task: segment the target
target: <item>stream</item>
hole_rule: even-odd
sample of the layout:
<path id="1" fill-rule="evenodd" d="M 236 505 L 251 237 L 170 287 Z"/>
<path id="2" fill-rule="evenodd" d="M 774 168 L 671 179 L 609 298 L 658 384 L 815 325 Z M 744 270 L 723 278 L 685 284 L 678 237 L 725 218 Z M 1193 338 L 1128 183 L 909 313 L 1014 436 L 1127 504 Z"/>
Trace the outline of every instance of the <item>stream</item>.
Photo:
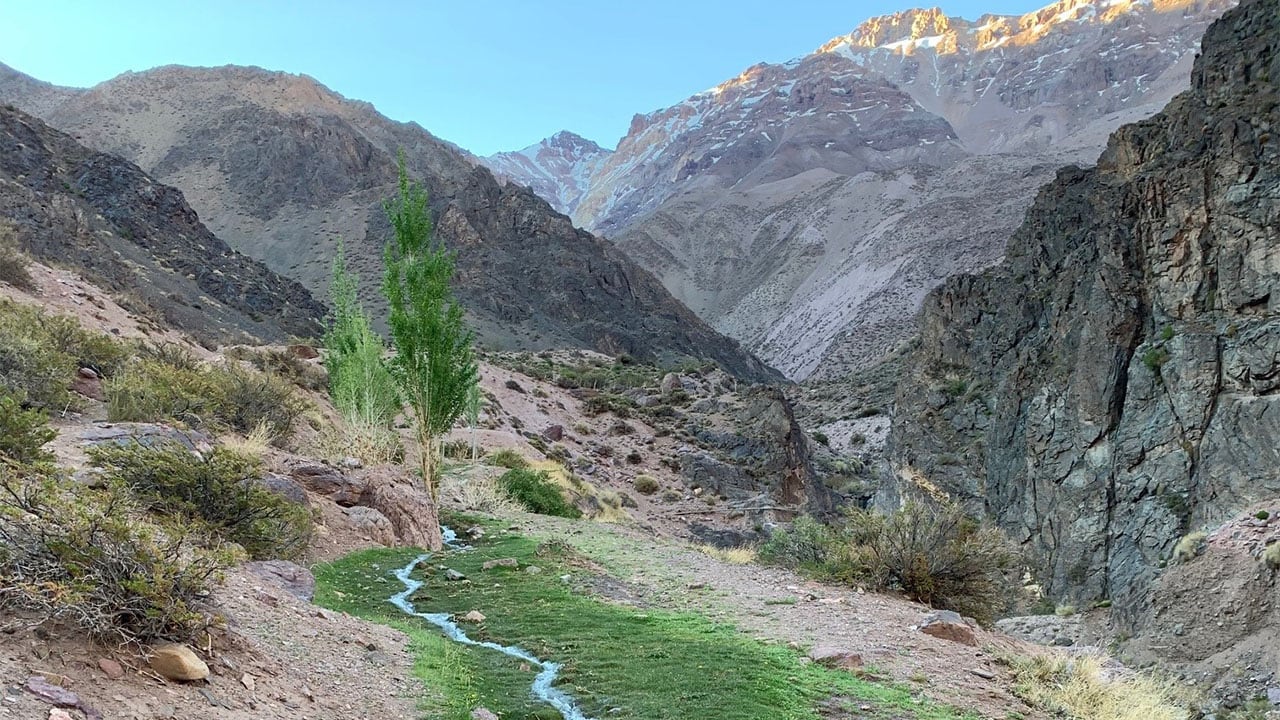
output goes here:
<path id="1" fill-rule="evenodd" d="M 461 644 L 489 649 L 520 660 L 540 669 L 532 684 L 531 695 L 555 708 L 565 720 L 594 720 L 584 714 L 573 698 L 553 685 L 561 668 L 560 664 L 539 659 L 524 649 L 514 646 L 505 646 L 495 643 L 472 640 L 453 620 L 449 613 L 425 613 L 417 611 L 409 597 L 420 589 L 424 583 L 409 577 L 417 566 L 430 558 L 430 554 L 423 554 L 395 572 L 396 576 L 405 587 L 403 591 L 389 598 L 389 602 L 406 614 L 423 619 L 441 629 L 448 638 Z M 442 528 L 446 547 L 459 550 L 468 548 L 458 544 L 455 532 L 449 528 Z"/>

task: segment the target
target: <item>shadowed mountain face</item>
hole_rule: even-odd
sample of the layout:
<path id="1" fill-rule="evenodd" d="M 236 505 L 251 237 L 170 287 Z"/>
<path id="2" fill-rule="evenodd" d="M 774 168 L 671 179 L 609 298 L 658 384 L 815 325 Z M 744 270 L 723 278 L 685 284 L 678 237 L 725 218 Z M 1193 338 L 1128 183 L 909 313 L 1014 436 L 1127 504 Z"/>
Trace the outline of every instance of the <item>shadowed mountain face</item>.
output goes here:
<path id="1" fill-rule="evenodd" d="M 163 317 L 165 321 L 208 342 L 242 341 L 248 336 L 275 341 L 319 335 L 324 308 L 305 288 L 268 270 L 264 265 L 234 251 L 202 225 L 180 191 L 157 182 L 134 165 L 118 157 L 87 149 L 69 136 L 14 108 L 0 108 L 0 216 L 16 225 L 23 248 L 46 262 L 76 269 L 127 300 L 134 309 Z"/>
<path id="2" fill-rule="evenodd" d="M 705 319 L 793 378 L 832 378 L 877 361 L 915 332 L 912 320 L 925 293 L 951 275 L 990 266 L 1001 258 L 1005 241 L 1032 202 L 1035 190 L 1063 163 L 1092 161 L 1116 127 L 1151 115 L 1184 88 L 1203 29 L 1235 0 L 1064 0 L 1023 16 L 986 15 L 975 21 L 946 16 L 941 10 L 912 10 L 870 20 L 805 57 L 784 64 L 755 66 L 720 85 L 662 110 L 637 116 L 615 151 L 554 175 L 559 184 L 547 190 L 548 174 L 505 162 L 505 154 L 485 160 L 515 182 L 555 195 L 578 224 L 608 237 Z"/>
<path id="3" fill-rule="evenodd" d="M 602 241 L 578 229 L 529 190 L 501 184 L 465 154 L 415 125 L 391 122 L 366 103 L 349 101 L 306 77 L 238 67 L 210 69 L 166 67 L 138 74 L 126 74 L 83 92 L 41 86 L 19 75 L 0 85 L 0 98 L 28 104 L 52 124 L 74 133 L 90 146 L 130 158 L 159 178 L 182 189 L 207 225 L 232 245 L 321 294 L 327 286 L 331 260 L 340 237 L 345 240 L 352 265 L 361 276 L 367 301 L 377 310 L 382 246 L 389 232 L 380 204 L 395 192 L 395 154 L 403 149 L 408 170 L 429 190 L 438 236 L 458 254 L 457 292 L 485 344 L 495 348 L 582 347 L 649 360 L 710 359 L 744 379 L 776 379 L 776 373 L 711 328 L 672 297 L 659 281 Z"/>
<path id="4" fill-rule="evenodd" d="M 996 519 L 1037 555 L 1050 596 L 1083 601 L 1114 599 L 1118 618 L 1133 626 L 1146 609 L 1151 585 L 1179 538 L 1197 528 L 1214 527 L 1252 504 L 1280 496 L 1280 143 L 1280 0 L 1248 0 L 1210 27 L 1192 75 L 1192 87 L 1156 116 L 1116 131 L 1094 169 L 1066 168 L 1041 193 L 1009 244 L 1005 261 L 985 274 L 954 277 L 926 298 L 921 316 L 922 338 L 906 365 L 888 448 L 894 475 L 883 502 L 939 490 Z"/>

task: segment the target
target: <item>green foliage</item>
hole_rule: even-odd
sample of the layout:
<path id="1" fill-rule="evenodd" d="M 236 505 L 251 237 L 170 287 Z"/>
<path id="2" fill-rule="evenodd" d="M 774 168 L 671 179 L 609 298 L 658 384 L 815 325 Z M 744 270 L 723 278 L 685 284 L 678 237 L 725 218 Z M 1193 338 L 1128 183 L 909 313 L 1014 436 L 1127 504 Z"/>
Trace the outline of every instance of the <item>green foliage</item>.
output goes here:
<path id="1" fill-rule="evenodd" d="M 777 530 L 760 549 L 760 560 L 802 570 L 824 579 L 899 590 L 919 602 L 960 612 L 988 624 L 1010 604 L 1016 595 L 1021 558 L 1005 536 L 996 529 L 982 525 L 966 517 L 957 507 L 934 509 L 919 505 L 909 505 L 888 516 L 858 510 L 851 512 L 844 526 L 833 528 L 806 517 L 799 518 L 789 530 Z"/>
<path id="2" fill-rule="evenodd" d="M 125 488 L 114 484 L 101 491 L 54 477 L 45 470 L 0 460 L 0 607 L 38 614 L 39 620 L 73 623 L 94 639 L 107 645 L 144 643 L 156 640 L 192 641 L 214 621 L 205 605 L 209 587 L 233 559 L 224 549 L 191 547 L 182 526 L 175 524 L 161 526 L 140 517 Z"/>
<path id="3" fill-rule="evenodd" d="M 1159 378 L 1161 368 L 1167 363 L 1171 356 L 1167 349 L 1163 347 L 1153 347 L 1144 352 L 1142 359 L 1143 364 L 1155 375 Z"/>
<path id="4" fill-rule="evenodd" d="M 909 689 L 872 682 L 854 674 L 809 663 L 794 649 L 753 639 L 734 627 L 717 624 L 695 614 L 634 607 L 599 600 L 577 583 L 562 583 L 561 574 L 579 576 L 588 561 L 566 546 L 503 534 L 503 538 L 479 540 L 474 550 L 433 559 L 413 574 L 427 584 L 413 599 L 417 611 L 453 613 L 462 608 L 482 608 L 488 620 L 466 631 L 477 639 L 517 645 L 563 666 L 556 686 L 575 696 L 587 717 L 644 720 L 715 717 L 719 720 L 818 720 L 822 717 L 907 718 L 937 720 L 969 717 L 922 700 Z M 424 622 L 399 614 L 386 601 L 388 590 L 400 587 L 392 572 L 415 558 L 416 550 L 382 549 L 362 552 L 316 568 L 317 604 L 402 628 L 410 634 L 410 649 L 417 657 L 415 671 L 424 688 L 423 716 L 448 720 L 467 720 L 480 705 L 505 718 L 560 718 L 559 713 L 535 700 L 529 691 L 533 676 L 519 662 L 484 648 L 461 647 Z M 474 578 L 484 577 L 483 562 L 506 557 L 543 568 L 543 573 L 505 573 L 500 582 L 450 583 L 434 567 L 439 561 Z"/>
<path id="5" fill-rule="evenodd" d="M 91 367 L 107 378 L 116 373 L 133 351 L 130 346 L 107 335 L 86 330 L 72 318 L 49 315 L 34 307 L 0 300 L 0 387 L 24 395 L 26 404 L 59 411 L 71 403 L 71 396 L 67 389 L 78 367 Z"/>
<path id="6" fill-rule="evenodd" d="M 51 460 L 52 456 L 43 449 L 44 445 L 56 436 L 56 432 L 48 427 L 48 419 L 43 412 L 33 409 L 23 409 L 19 395 L 0 387 L 0 460 L 6 459 L 21 464 L 31 464 Z"/>
<path id="7" fill-rule="evenodd" d="M 520 469 L 527 468 L 529 464 L 527 459 L 517 451 L 509 448 L 503 448 L 492 452 L 486 458 L 486 463 L 490 465 L 512 469 Z"/>
<path id="8" fill-rule="evenodd" d="M 254 559 L 295 557 L 305 550 L 311 533 L 312 521 L 308 510 L 259 485 L 260 470 L 258 461 L 222 448 L 215 448 L 201 456 L 173 442 L 150 447 L 138 444 L 104 445 L 89 451 L 92 462 L 104 470 L 104 478 L 128 487 L 146 509 L 165 515 L 184 518 L 227 540 L 239 544 Z"/>
<path id="9" fill-rule="evenodd" d="M 328 372 L 330 394 L 336 406 L 350 424 L 364 428 L 389 428 L 402 407 L 394 380 L 383 358 L 385 349 L 382 341 L 373 330 L 370 319 L 358 300 L 358 279 L 346 269 L 343 245 L 339 244 L 333 267 L 331 290 L 332 315 L 323 342 L 326 349 L 325 366 Z"/>
<path id="10" fill-rule="evenodd" d="M 636 405 L 630 398 L 610 393 L 602 393 L 586 399 L 583 403 L 584 412 L 588 415 L 594 417 L 610 411 L 619 418 L 630 418 Z"/>
<path id="11" fill-rule="evenodd" d="M 1254 517 L 1259 520 L 1264 521 L 1268 520 L 1270 517 L 1269 511 L 1265 510 L 1260 510 L 1255 513 Z"/>
<path id="12" fill-rule="evenodd" d="M 472 333 L 465 327 L 462 308 L 453 297 L 450 287 L 454 271 L 454 256 L 433 236 L 425 192 L 409 179 L 402 153 L 399 164 L 399 196 L 384 206 L 395 235 L 385 248 L 383 292 L 389 303 L 388 325 L 396 354 L 388 364 L 404 398 L 412 408 L 421 451 L 423 477 L 435 495 L 434 448 L 436 439 L 448 431 L 463 412 L 471 389 L 478 381 L 478 369 L 472 345 Z"/>
<path id="13" fill-rule="evenodd" d="M 653 477 L 649 475 L 638 475 L 633 481 L 633 488 L 638 492 L 645 495 L 651 495 L 657 492 L 660 488 L 659 482 Z"/>
<path id="14" fill-rule="evenodd" d="M 235 430 L 245 435 L 264 425 L 273 442 L 280 442 L 290 437 L 295 423 L 307 406 L 297 395 L 290 383 L 276 376 L 243 368 L 235 364 L 221 365 L 173 365 L 155 360 L 140 360 L 131 364 L 104 384 L 109 420 L 140 422 L 176 421 L 194 427 Z"/>
<path id="15" fill-rule="evenodd" d="M 520 503 L 531 512 L 546 515 L 570 518 L 582 518 L 581 510 L 568 503 L 558 487 L 545 472 L 526 469 L 511 469 L 500 477 L 499 484 L 508 496 Z"/>
<path id="16" fill-rule="evenodd" d="M 813 431 L 812 436 L 814 440 L 822 445 L 830 447 L 830 440 L 826 434 L 820 431 Z"/>
<path id="17" fill-rule="evenodd" d="M 36 289 L 34 281 L 29 271 L 30 260 L 20 249 L 13 228 L 6 222 L 0 222 L 0 283 L 6 283 L 14 287 L 31 292 Z"/>

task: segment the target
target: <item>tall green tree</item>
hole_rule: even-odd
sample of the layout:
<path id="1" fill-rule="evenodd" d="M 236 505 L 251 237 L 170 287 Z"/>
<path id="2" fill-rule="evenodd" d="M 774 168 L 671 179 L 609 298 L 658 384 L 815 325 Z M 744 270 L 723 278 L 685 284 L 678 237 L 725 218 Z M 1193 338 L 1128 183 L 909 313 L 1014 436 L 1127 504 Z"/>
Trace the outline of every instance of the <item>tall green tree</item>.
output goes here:
<path id="1" fill-rule="evenodd" d="M 330 295 L 332 315 L 322 342 L 327 350 L 325 364 L 329 378 L 330 394 L 336 406 L 348 422 L 360 431 L 382 430 L 390 427 L 402 406 L 396 384 L 384 361 L 385 346 L 381 338 L 373 331 L 371 321 L 358 299 L 358 278 L 346 268 L 344 245 L 340 242 L 334 259 Z"/>
<path id="2" fill-rule="evenodd" d="M 463 312 L 450 290 L 456 258 L 433 236 L 425 191 L 408 178 L 403 153 L 399 161 L 399 189 L 398 196 L 383 205 L 395 233 L 384 254 L 385 273 L 383 291 L 389 303 L 388 325 L 396 353 L 388 364 L 406 402 L 412 408 L 420 453 L 422 477 L 433 503 L 423 520 L 431 537 L 431 549 L 440 549 L 436 475 L 439 438 L 451 429 L 466 407 L 468 396 L 479 377 L 473 347 L 473 335 L 463 322 Z"/>

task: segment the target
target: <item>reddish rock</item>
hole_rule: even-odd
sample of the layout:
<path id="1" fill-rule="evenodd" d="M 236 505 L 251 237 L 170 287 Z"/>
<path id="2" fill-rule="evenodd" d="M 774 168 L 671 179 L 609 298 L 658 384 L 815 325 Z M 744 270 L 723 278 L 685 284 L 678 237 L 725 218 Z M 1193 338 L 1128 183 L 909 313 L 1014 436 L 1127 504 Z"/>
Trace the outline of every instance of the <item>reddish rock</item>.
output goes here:
<path id="1" fill-rule="evenodd" d="M 951 611 L 940 611 L 929 616 L 919 627 L 920 631 L 937 638 L 976 647 L 978 642 L 974 627 L 959 614 Z"/>

